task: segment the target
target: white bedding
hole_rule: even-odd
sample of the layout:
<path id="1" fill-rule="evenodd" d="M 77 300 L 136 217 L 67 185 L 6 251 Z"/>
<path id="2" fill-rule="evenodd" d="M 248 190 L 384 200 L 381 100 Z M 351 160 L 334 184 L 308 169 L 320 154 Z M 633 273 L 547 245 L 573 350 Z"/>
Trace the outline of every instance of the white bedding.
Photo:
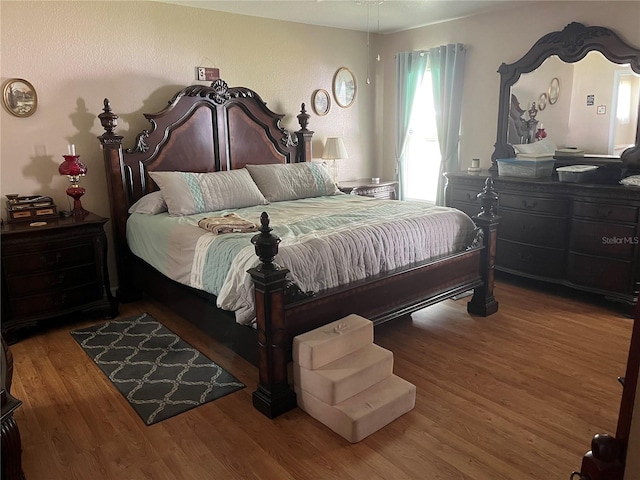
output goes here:
<path id="1" fill-rule="evenodd" d="M 239 216 L 259 224 L 260 214 L 265 210 L 269 215 L 273 232 L 282 239 L 276 263 L 291 270 L 290 277 L 303 291 L 317 291 L 338 286 L 413 263 L 461 251 L 471 243 L 475 226 L 469 217 L 456 209 L 430 206 L 423 203 L 382 200 L 350 195 L 329 196 L 279 202 L 232 210 Z M 233 233 L 216 236 L 199 227 L 198 221 L 208 216 L 226 214 L 230 210 L 172 218 L 166 213 L 156 215 L 132 214 L 127 223 L 127 239 L 132 252 L 175 281 L 209 292 L 217 296 L 218 307 L 235 312 L 238 323 L 250 324 L 254 321 L 253 284 L 246 271 L 259 263 L 250 240 L 254 233 Z"/>

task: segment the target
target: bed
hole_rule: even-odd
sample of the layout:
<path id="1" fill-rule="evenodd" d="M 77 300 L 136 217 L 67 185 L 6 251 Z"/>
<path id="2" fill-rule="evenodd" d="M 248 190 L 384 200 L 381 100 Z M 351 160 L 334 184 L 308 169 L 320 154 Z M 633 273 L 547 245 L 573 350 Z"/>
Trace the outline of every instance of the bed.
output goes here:
<path id="1" fill-rule="evenodd" d="M 259 378 L 252 404 L 271 419 L 296 406 L 295 394 L 289 384 L 288 365 L 294 336 L 355 312 L 379 324 L 474 289 L 467 311 L 484 317 L 497 311 L 498 304 L 493 295 L 493 268 L 498 217 L 493 214 L 497 198 L 489 180 L 480 196 L 482 208 L 469 229 L 459 212 L 439 206 L 424 216 L 421 206 L 341 194 L 324 180 L 321 165 L 311 161 L 312 133 L 304 103 L 297 118 L 300 129 L 292 133 L 280 125 L 284 115 L 272 112 L 256 92 L 246 87 L 229 87 L 221 78 L 209 86 L 193 85 L 178 91 L 161 112 L 145 115 L 152 127 L 138 134 L 131 149 L 123 149 L 123 137 L 115 132 L 118 119 L 107 98 L 99 118 L 105 131 L 100 137 L 105 161 L 118 274 L 118 297 L 123 303 L 149 294 L 257 366 Z M 438 234 L 449 242 L 446 246 L 430 249 L 427 256 L 401 254 L 403 261 L 375 258 L 383 267 L 352 275 L 338 270 L 343 260 L 327 260 L 337 251 L 347 250 L 358 243 L 376 243 L 379 251 L 394 250 L 394 222 L 407 223 L 412 236 L 418 230 L 428 236 L 428 226 L 436 218 L 456 218 L 453 230 Z M 202 244 L 225 244 L 229 263 L 236 269 L 221 276 L 239 279 L 230 287 L 217 281 L 215 288 L 208 288 L 203 258 L 214 257 Z M 189 200 L 189 208 L 171 217 L 186 204 L 179 188 L 210 179 L 226 179 L 207 192 L 229 191 L 229 199 L 241 192 L 242 202 L 231 205 L 218 193 Z M 250 222 L 254 228 L 229 235 L 214 235 L 199 226 L 201 220 L 217 220 L 229 213 Z M 288 198 L 268 189 L 285 175 L 310 176 L 308 196 Z M 192 253 L 188 260 L 158 260 L 144 255 L 145 249 L 174 242 L 174 249 Z M 227 307 L 220 289 L 233 292 L 246 290 L 241 316 Z M 143 223 L 137 232 L 152 231 L 151 218 L 168 222 L 159 229 L 168 232 L 165 240 L 153 233 L 145 239 L 134 233 L 133 223 Z M 142 212 L 135 210 L 151 198 L 164 200 L 169 211 Z M 191 246 L 176 242 L 178 229 L 194 240 Z M 307 260 L 298 263 L 291 251 L 305 251 Z M 317 213 L 333 205 L 340 213 L 323 216 Z M 338 281 L 315 281 L 319 270 Z M 303 243 L 292 234 L 296 229 L 312 239 Z M 407 242 L 407 247 L 432 241 L 421 238 Z M 337 222 L 349 212 L 357 212 L 358 218 Z M 263 195 L 265 201 L 254 200 L 254 184 Z M 380 220 L 376 215 L 382 211 L 396 220 Z M 190 262 L 200 268 L 195 274 L 184 266 Z M 217 257 L 208 263 L 231 267 Z M 369 240 L 359 240 L 365 229 Z"/>

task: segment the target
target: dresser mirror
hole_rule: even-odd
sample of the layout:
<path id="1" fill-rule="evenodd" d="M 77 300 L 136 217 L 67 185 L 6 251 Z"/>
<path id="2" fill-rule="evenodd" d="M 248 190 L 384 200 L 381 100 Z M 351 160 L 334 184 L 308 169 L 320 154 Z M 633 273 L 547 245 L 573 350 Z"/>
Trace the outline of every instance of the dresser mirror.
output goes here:
<path id="1" fill-rule="evenodd" d="M 638 118 L 640 111 L 638 93 L 640 82 L 640 50 L 628 44 L 610 29 L 603 27 L 588 27 L 575 22 L 568 25 L 561 31 L 549 33 L 538 40 L 520 60 L 511 64 L 502 64 L 499 69 L 500 83 L 497 135 L 491 170 L 497 170 L 496 159 L 515 157 L 514 143 L 520 138 L 524 144 L 536 140 L 532 137 L 523 138 L 522 132 L 516 133 L 514 129 L 514 114 L 522 113 L 524 121 L 528 121 L 533 110 L 535 129 L 544 128 L 549 140 L 559 148 L 569 146 L 583 148 L 589 156 L 601 157 L 603 161 L 619 158 L 629 170 L 640 171 L 640 133 Z M 625 118 L 625 97 L 630 107 Z M 546 102 L 542 105 L 538 104 L 542 96 Z M 596 137 L 600 137 L 599 144 L 593 143 Z"/>

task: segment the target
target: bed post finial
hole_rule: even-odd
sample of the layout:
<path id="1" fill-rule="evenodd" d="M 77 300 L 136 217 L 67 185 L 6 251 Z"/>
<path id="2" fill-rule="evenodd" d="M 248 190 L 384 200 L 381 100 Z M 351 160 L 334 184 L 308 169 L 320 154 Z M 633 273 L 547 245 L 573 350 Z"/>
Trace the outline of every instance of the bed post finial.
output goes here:
<path id="1" fill-rule="evenodd" d="M 297 116 L 301 129 L 296 132 L 296 134 L 298 141 L 298 156 L 295 162 L 306 162 L 312 160 L 312 150 L 311 152 L 312 138 L 314 132 L 307 129 L 310 116 L 306 111 L 305 103 L 301 103 L 301 112 Z"/>
<path id="2" fill-rule="evenodd" d="M 288 381 L 288 363 L 287 334 L 285 322 L 285 286 L 288 269 L 280 267 L 272 261 L 277 254 L 280 238 L 271 234 L 268 214 L 263 212 L 260 219 L 261 223 L 260 234 L 255 235 L 251 240 L 262 263 L 257 267 L 248 270 L 254 283 L 256 320 L 256 327 L 258 334 L 258 353 L 259 383 L 252 396 L 254 407 L 269 418 L 274 418 L 283 413 L 296 407 L 297 403 L 296 394 L 290 387 Z"/>
<path id="3" fill-rule="evenodd" d="M 103 113 L 99 114 L 98 116 L 105 131 L 107 135 L 112 135 L 115 133 L 113 131 L 117 124 L 118 115 L 114 114 L 111 108 L 109 100 L 105 97 L 104 104 Z"/>
<path id="4" fill-rule="evenodd" d="M 487 218 L 491 218 L 496 216 L 496 210 L 498 198 L 498 194 L 496 192 L 493 187 L 493 180 L 491 176 L 488 176 L 485 182 L 485 185 L 482 191 L 478 193 L 477 197 L 480 201 L 481 205 L 481 211 L 478 215 L 478 217 Z"/>
<path id="5" fill-rule="evenodd" d="M 301 106 L 300 114 L 297 115 L 298 121 L 302 131 L 307 131 L 307 128 L 310 116 L 306 111 L 305 103 L 302 103 Z"/>
<path id="6" fill-rule="evenodd" d="M 260 270 L 280 270 L 279 266 L 273 262 L 278 252 L 278 246 L 281 240 L 280 238 L 270 233 L 274 230 L 269 226 L 270 220 L 268 215 L 266 212 L 262 212 L 260 219 L 261 226 L 259 229 L 260 233 L 252 237 L 251 241 L 255 248 L 256 255 L 259 257 L 262 263 L 258 268 Z"/>
<path id="7" fill-rule="evenodd" d="M 494 272 L 497 241 L 497 230 L 500 217 L 495 214 L 498 200 L 498 195 L 493 188 L 493 179 L 489 175 L 485 182 L 485 187 L 477 196 L 481 203 L 481 212 L 472 218 L 478 227 L 483 231 L 484 247 L 480 253 L 480 273 L 483 284 L 475 288 L 473 296 L 466 306 L 469 313 L 487 316 L 496 312 L 498 308 L 498 303 L 493 294 L 494 288 Z"/>

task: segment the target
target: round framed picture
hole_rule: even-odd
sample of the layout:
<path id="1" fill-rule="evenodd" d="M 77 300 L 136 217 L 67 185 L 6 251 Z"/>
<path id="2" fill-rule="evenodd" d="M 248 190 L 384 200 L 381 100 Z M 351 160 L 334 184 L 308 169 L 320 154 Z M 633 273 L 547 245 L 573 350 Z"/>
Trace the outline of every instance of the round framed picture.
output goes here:
<path id="1" fill-rule="evenodd" d="M 357 86 L 355 77 L 349 69 L 345 67 L 340 67 L 334 76 L 333 83 L 333 93 L 336 103 L 341 107 L 345 108 L 351 106 L 354 102 L 357 91 Z"/>
<path id="2" fill-rule="evenodd" d="M 559 95 L 560 89 L 559 79 L 555 76 L 551 81 L 549 86 L 548 93 L 548 98 L 549 104 L 553 105 L 554 104 L 556 103 Z"/>
<path id="3" fill-rule="evenodd" d="M 31 115 L 36 111 L 37 105 L 37 94 L 32 84 L 25 80 L 16 78 L 6 82 L 3 91 L 3 103 L 8 112 L 17 117 L 27 117 Z"/>
<path id="4" fill-rule="evenodd" d="M 329 94 L 326 90 L 322 89 L 318 89 L 313 92 L 312 97 L 312 106 L 314 111 L 316 115 L 323 116 L 327 114 L 330 110 L 331 102 Z"/>
<path id="5" fill-rule="evenodd" d="M 539 109 L 541 111 L 545 109 L 547 104 L 548 98 L 547 93 L 541 93 L 538 100 L 538 111 Z"/>

